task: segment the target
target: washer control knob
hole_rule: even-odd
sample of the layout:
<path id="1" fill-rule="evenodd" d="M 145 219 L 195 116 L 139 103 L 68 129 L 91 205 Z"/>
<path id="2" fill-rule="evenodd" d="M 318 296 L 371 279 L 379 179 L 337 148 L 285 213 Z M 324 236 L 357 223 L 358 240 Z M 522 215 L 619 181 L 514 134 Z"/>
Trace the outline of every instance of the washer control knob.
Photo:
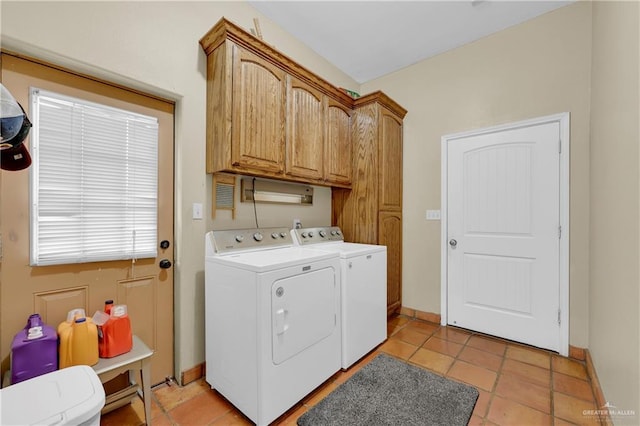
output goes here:
<path id="1" fill-rule="evenodd" d="M 336 231 L 334 230 L 333 230 L 330 232 L 332 236 L 335 236 L 336 235 Z"/>
<path id="2" fill-rule="evenodd" d="M 235 240 L 239 243 L 243 241 L 244 240 L 244 236 L 242 235 L 237 235 L 236 237 L 235 235 Z"/>
<path id="3" fill-rule="evenodd" d="M 277 239 L 279 236 L 279 234 L 275 232 L 271 234 L 271 236 L 273 239 Z"/>
<path id="4" fill-rule="evenodd" d="M 314 233 L 310 231 L 309 234 L 309 238 L 312 238 L 314 234 Z"/>
<path id="5" fill-rule="evenodd" d="M 325 238 L 327 234 L 326 235 L 326 231 L 322 230 L 320 230 L 319 233 L 320 237 Z"/>
<path id="6" fill-rule="evenodd" d="M 253 234 L 253 239 L 258 242 L 262 240 L 263 238 L 262 234 L 261 234 L 258 232 L 257 232 Z"/>
<path id="7" fill-rule="evenodd" d="M 302 232 L 301 235 L 302 238 L 307 238 L 307 234 L 306 232 Z"/>
<path id="8" fill-rule="evenodd" d="M 287 233 L 285 232 L 281 232 L 280 235 L 281 238 L 285 238 L 287 235 Z"/>
<path id="9" fill-rule="evenodd" d="M 336 233 L 336 235 L 341 236 L 342 235 L 341 231 L 337 230 Z"/>

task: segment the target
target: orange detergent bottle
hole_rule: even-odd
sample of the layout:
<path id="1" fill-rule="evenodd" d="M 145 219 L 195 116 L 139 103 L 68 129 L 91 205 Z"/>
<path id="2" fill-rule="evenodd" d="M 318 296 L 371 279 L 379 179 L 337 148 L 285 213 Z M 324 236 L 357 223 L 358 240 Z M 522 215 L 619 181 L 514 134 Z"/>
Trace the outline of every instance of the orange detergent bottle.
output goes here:
<path id="1" fill-rule="evenodd" d="M 109 308 L 110 314 L 106 320 L 98 325 L 98 336 L 99 356 L 102 358 L 111 358 L 129 352 L 132 348 L 132 333 L 130 319 L 128 316 L 126 305 L 114 305 Z"/>
<path id="2" fill-rule="evenodd" d="M 110 299 L 105 301 L 105 305 L 104 312 L 105 313 L 108 315 L 110 315 L 113 307 L 113 300 Z"/>
<path id="3" fill-rule="evenodd" d="M 96 325 L 85 317 L 76 316 L 71 323 L 65 321 L 59 325 L 58 330 L 60 340 L 59 367 L 61 369 L 75 365 L 95 365 L 98 361 L 98 335 Z"/>

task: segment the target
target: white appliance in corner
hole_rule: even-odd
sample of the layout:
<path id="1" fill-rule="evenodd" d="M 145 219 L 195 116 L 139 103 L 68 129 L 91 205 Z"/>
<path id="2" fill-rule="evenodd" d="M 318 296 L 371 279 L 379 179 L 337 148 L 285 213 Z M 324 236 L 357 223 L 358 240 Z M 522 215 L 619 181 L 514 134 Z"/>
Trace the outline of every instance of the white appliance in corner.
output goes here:
<path id="1" fill-rule="evenodd" d="M 294 245 L 289 230 L 285 228 L 270 228 L 223 231 L 213 231 L 206 234 L 205 277 L 205 321 L 206 381 L 258 425 L 267 425 L 285 412 L 341 368 L 340 261 L 337 253 L 307 249 Z"/>
<path id="2" fill-rule="evenodd" d="M 387 338 L 387 246 L 345 242 L 340 227 L 297 228 L 291 231 L 296 244 L 307 248 L 340 254 L 342 275 L 342 369 L 348 368 Z"/>

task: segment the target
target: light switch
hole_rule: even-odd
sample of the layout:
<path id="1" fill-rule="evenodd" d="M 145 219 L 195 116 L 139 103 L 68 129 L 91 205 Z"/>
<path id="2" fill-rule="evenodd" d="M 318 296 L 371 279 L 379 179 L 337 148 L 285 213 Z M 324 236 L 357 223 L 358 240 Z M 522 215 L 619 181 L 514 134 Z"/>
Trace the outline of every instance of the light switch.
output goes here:
<path id="1" fill-rule="evenodd" d="M 426 210 L 426 220 L 440 220 L 441 218 L 441 214 L 440 210 Z"/>
<path id="2" fill-rule="evenodd" d="M 192 210 L 192 218 L 200 220 L 203 219 L 203 205 L 200 203 L 193 203 Z"/>

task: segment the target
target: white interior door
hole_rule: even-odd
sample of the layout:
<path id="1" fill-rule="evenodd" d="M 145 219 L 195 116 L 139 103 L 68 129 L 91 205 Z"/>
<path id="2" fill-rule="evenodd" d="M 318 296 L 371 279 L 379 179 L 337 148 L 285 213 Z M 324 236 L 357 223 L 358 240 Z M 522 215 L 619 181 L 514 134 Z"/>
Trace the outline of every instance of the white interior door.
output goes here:
<path id="1" fill-rule="evenodd" d="M 493 335 L 557 351 L 561 345 L 560 320 L 560 134 L 560 122 L 541 124 L 469 135 L 447 141 L 447 176 L 446 226 L 447 262 L 447 306 L 446 311 L 447 323 Z"/>

